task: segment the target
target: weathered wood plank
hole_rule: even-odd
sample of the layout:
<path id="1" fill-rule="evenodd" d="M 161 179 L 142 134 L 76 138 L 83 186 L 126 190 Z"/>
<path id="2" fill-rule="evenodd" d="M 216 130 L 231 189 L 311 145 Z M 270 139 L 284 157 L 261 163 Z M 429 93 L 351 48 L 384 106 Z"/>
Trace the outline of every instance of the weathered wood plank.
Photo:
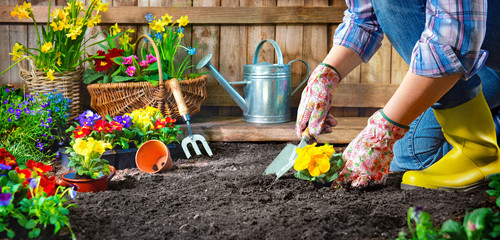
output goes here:
<path id="1" fill-rule="evenodd" d="M 335 92 L 332 106 L 337 107 L 383 107 L 398 87 L 398 85 L 386 84 L 367 84 L 363 83 L 355 84 L 350 84 L 346 83 L 344 84 L 339 84 Z M 236 106 L 236 104 L 231 98 L 229 102 L 225 97 L 226 93 L 220 85 L 216 91 L 209 92 L 210 97 L 206 99 L 203 103 L 204 106 Z M 301 99 L 293 99 L 292 106 L 298 106 L 298 102 Z"/>
<path id="2" fill-rule="evenodd" d="M 101 23 L 144 24 L 144 16 L 147 12 L 158 16 L 167 12 L 175 18 L 186 15 L 190 16 L 190 20 L 192 24 L 244 24 L 299 23 L 340 23 L 343 17 L 342 13 L 346 8 L 341 6 L 323 7 L 305 7 L 301 6 L 289 7 L 210 7 L 142 7 L 123 6 L 119 7 L 109 7 L 109 11 L 103 14 Z M 10 16 L 10 13 L 15 6 L 0 6 L 0 23 L 14 23 L 16 22 L 29 23 L 30 21 L 15 19 Z M 46 18 L 47 6 L 33 6 L 33 12 L 37 20 L 40 19 L 40 23 L 46 22 Z"/>
<path id="3" fill-rule="evenodd" d="M 205 137 L 207 141 L 242 142 L 269 141 L 300 141 L 299 137 L 295 134 L 294 127 L 295 123 L 293 121 L 285 123 L 273 124 L 257 124 L 244 122 L 240 116 L 236 118 L 227 118 L 223 120 L 213 118 L 206 122 L 195 122 L 191 124 L 193 132 L 201 135 Z M 338 122 L 337 126 L 333 128 L 332 133 L 328 133 L 319 135 L 316 140 L 320 143 L 327 142 L 331 144 L 344 144 L 348 143 L 357 136 L 362 129 L 366 126 L 367 118 L 357 117 L 343 117 L 337 118 Z M 182 131 L 187 132 L 184 124 Z M 185 133 L 182 138 L 188 136 Z"/>

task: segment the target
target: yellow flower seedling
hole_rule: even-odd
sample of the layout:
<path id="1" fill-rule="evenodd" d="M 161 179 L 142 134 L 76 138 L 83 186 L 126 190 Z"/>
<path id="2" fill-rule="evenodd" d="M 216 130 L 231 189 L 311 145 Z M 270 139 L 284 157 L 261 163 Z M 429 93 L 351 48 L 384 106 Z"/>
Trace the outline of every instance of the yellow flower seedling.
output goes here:
<path id="1" fill-rule="evenodd" d="M 325 173 L 330 170 L 330 164 L 329 160 L 335 151 L 332 145 L 325 144 L 324 146 L 316 147 L 316 143 L 306 146 L 302 148 L 297 148 L 296 151 L 298 155 L 295 161 L 294 169 L 298 171 L 307 169 L 310 175 L 314 177 Z"/>

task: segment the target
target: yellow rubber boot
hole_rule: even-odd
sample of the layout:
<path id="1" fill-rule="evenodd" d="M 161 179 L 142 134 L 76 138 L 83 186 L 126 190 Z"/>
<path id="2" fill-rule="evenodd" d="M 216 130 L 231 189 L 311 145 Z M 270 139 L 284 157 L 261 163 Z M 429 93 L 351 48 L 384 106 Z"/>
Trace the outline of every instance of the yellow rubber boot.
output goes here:
<path id="1" fill-rule="evenodd" d="M 454 147 L 449 152 L 438 161 L 426 169 L 418 171 L 409 171 L 404 174 L 401 185 L 401 189 L 412 189 L 418 187 L 434 189 L 453 190 L 469 190 L 482 184 L 487 176 L 491 174 L 500 172 L 500 151 L 497 143 L 495 127 L 490 110 L 482 92 L 478 96 L 463 104 L 453 108 L 441 110 L 434 109 L 434 113 L 438 122 L 440 123 L 445 139 Z"/>

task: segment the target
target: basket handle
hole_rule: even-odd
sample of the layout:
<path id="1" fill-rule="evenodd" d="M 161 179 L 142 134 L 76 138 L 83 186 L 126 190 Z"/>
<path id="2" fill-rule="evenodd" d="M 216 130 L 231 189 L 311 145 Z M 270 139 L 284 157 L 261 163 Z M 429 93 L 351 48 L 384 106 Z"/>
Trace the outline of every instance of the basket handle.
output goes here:
<path id="1" fill-rule="evenodd" d="M 140 36 L 139 36 L 135 43 L 133 47 L 133 52 L 136 52 L 136 48 L 139 42 L 142 38 L 146 38 L 151 44 L 154 50 L 157 59 L 156 63 L 157 61 L 159 76 L 159 87 L 162 88 L 164 87 L 163 80 L 163 73 L 162 69 L 160 56 L 159 51 L 156 45 L 151 37 L 145 34 L 144 34 Z"/>

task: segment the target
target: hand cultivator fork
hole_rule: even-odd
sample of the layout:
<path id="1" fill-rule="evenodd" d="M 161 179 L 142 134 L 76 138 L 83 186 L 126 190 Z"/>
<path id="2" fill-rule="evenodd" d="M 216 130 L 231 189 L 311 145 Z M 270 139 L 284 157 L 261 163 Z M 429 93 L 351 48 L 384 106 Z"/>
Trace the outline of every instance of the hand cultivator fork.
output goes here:
<path id="1" fill-rule="evenodd" d="M 179 113 L 183 116 L 183 118 L 188 126 L 189 136 L 184 138 L 181 143 L 182 148 L 187 158 L 192 157 L 188 149 L 188 144 L 191 144 L 197 156 L 202 154 L 196 142 L 200 141 L 204 147 L 205 150 L 210 157 L 213 156 L 212 152 L 206 140 L 202 135 L 198 134 L 193 135 L 192 132 L 190 122 L 190 118 L 188 113 L 188 109 L 184 100 L 180 87 L 180 85 L 177 79 L 170 79 L 169 82 L 171 88 L 175 99 L 178 106 Z"/>

